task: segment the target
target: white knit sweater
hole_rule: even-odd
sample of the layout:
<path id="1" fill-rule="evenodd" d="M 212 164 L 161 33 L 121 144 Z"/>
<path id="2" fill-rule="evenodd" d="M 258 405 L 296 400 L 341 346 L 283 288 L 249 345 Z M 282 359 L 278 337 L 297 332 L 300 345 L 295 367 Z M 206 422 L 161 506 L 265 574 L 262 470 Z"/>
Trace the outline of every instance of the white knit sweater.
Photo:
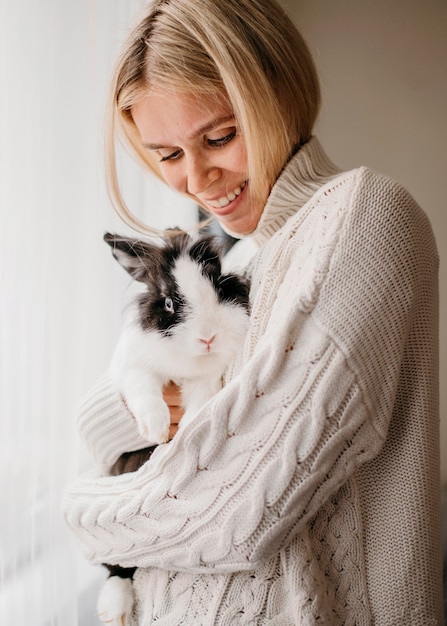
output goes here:
<path id="1" fill-rule="evenodd" d="M 258 249 L 249 266 L 251 281 L 251 328 L 237 360 L 229 370 L 225 387 L 171 443 L 159 447 L 150 461 L 134 475 L 82 479 L 68 489 L 64 501 L 65 517 L 90 561 L 139 567 L 135 576 L 136 604 L 131 626 L 247 626 L 330 625 L 425 626 L 441 623 L 441 553 L 439 539 L 439 467 L 437 383 L 437 254 L 433 235 L 424 213 L 400 185 L 364 167 L 342 174 L 328 160 L 315 137 L 288 164 L 273 189 L 256 232 L 250 237 Z M 132 418 L 106 376 L 92 391 L 81 410 L 80 429 L 98 463 L 105 469 L 123 452 L 143 446 Z"/>

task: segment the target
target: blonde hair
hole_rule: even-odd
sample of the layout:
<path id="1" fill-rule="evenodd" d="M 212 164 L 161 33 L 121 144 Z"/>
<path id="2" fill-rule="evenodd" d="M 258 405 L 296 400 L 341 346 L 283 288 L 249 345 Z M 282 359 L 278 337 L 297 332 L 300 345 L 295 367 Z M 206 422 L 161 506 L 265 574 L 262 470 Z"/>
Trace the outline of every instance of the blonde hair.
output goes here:
<path id="1" fill-rule="evenodd" d="M 154 0 L 148 6 L 125 44 L 112 81 L 109 109 L 106 154 L 107 185 L 112 202 L 119 215 L 132 227 L 147 233 L 154 232 L 131 213 L 125 203 L 119 186 L 116 162 L 116 138 L 120 137 L 142 164 L 161 178 L 155 159 L 142 145 L 131 111 L 133 105 L 151 89 L 226 96 L 233 110 L 237 125 L 246 143 L 251 194 L 256 197 L 272 186 L 296 146 L 305 143 L 310 138 L 320 105 L 320 87 L 313 60 L 305 42 L 282 8 L 273 0 Z"/>

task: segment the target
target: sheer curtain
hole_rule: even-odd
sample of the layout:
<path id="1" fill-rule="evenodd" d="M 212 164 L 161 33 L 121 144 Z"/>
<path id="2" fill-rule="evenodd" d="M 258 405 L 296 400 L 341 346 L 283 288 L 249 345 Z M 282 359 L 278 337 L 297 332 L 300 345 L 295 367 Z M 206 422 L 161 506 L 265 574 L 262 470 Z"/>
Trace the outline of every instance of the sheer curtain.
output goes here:
<path id="1" fill-rule="evenodd" d="M 0 623 L 9 626 L 86 626 L 97 623 L 85 601 L 103 573 L 85 563 L 68 535 L 60 515 L 60 498 L 65 484 L 78 473 L 83 456 L 75 425 L 76 408 L 83 395 L 107 366 L 120 326 L 123 293 L 129 285 L 124 272 L 116 265 L 101 238 L 105 230 L 127 231 L 113 214 L 104 189 L 102 163 L 103 108 L 113 60 L 132 20 L 144 4 L 143 0 L 0 0 L 0 358 Z M 130 203 L 137 208 L 140 217 L 157 226 L 192 225 L 196 207 L 178 200 L 160 184 L 141 174 L 137 165 L 126 161 L 123 166 Z"/>

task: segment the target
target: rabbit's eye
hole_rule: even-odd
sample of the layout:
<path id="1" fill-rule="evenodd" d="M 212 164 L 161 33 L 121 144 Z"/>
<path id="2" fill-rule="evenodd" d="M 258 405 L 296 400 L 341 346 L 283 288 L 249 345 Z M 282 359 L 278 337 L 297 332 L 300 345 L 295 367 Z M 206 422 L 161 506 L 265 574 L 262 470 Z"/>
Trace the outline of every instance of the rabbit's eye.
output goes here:
<path id="1" fill-rule="evenodd" d="M 165 300 L 165 310 L 170 313 L 173 313 L 174 311 L 174 305 L 173 301 L 171 297 L 166 297 Z"/>

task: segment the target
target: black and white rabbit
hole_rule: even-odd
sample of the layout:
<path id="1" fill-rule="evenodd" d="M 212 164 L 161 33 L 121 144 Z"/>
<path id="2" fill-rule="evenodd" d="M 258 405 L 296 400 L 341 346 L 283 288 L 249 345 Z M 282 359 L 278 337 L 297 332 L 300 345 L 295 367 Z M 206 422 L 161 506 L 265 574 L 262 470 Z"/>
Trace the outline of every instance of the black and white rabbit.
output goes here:
<path id="1" fill-rule="evenodd" d="M 143 450 L 123 454 L 110 472 L 118 474 L 137 470 L 150 456 L 156 445 L 168 441 L 170 421 L 169 409 L 163 399 L 163 387 L 171 380 L 180 386 L 182 401 L 185 412 L 179 427 L 184 428 L 197 412 L 222 386 L 222 375 L 242 345 L 248 329 L 249 317 L 249 285 L 246 279 L 238 275 L 222 273 L 220 249 L 214 237 L 205 235 L 194 238 L 181 231 L 174 234 L 168 231 L 160 245 L 122 236 L 106 233 L 104 239 L 112 248 L 112 254 L 134 279 L 144 284 L 144 291 L 135 298 L 112 360 L 111 375 L 135 418 L 141 434 L 151 445 Z M 135 568 L 125 569 L 107 565 L 111 574 L 101 592 L 98 603 L 98 614 L 103 621 L 124 624 L 133 604 L 133 593 L 131 581 Z"/>

